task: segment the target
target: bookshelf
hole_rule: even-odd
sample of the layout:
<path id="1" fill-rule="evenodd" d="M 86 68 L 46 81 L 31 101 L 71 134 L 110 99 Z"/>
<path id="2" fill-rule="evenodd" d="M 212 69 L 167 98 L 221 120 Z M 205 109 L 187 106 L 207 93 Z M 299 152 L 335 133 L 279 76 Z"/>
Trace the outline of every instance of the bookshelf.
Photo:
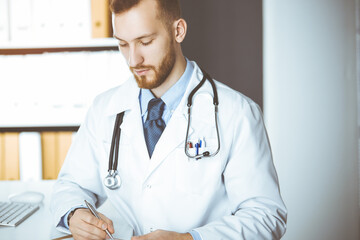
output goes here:
<path id="1" fill-rule="evenodd" d="M 0 55 L 25 54 L 39 54 L 45 52 L 88 51 L 117 50 L 117 41 L 112 38 L 112 18 L 109 6 L 109 0 L 76 0 L 72 1 L 56 0 L 49 1 L 39 0 L 0 0 Z M 71 7 L 68 6 L 71 2 Z"/>
<path id="2" fill-rule="evenodd" d="M 46 53 L 88 52 L 113 51 L 118 51 L 118 44 L 116 39 L 112 38 L 111 19 L 111 14 L 108 7 L 109 0 L 83 0 L 71 1 L 73 9 L 69 9 L 68 5 L 70 1 L 54 0 L 50 5 L 50 1 L 30 0 L 22 0 L 22 5 L 11 0 L 0 0 L 0 57 L 12 57 L 12 55 L 22 55 L 35 59 L 35 55 L 40 56 Z M 21 108 L 14 106 L 0 122 L 0 180 L 20 180 L 21 160 L 21 154 L 23 146 L 21 145 L 22 133 L 35 134 L 33 139 L 37 139 L 41 149 L 42 179 L 56 179 L 72 140 L 72 134 L 78 130 L 85 109 L 73 107 L 70 113 L 61 108 L 45 111 L 50 116 L 60 116 L 53 118 L 36 117 L 38 113 L 32 110 L 32 114 L 23 114 Z M 5 79 L 11 79 L 0 72 L 0 84 L 7 84 Z M 36 76 L 31 75 L 27 81 L 35 80 Z M 73 120 L 65 119 L 66 116 L 71 116 Z M 20 19 L 23 15 L 26 19 Z M 27 121 L 24 125 L 24 117 Z"/>

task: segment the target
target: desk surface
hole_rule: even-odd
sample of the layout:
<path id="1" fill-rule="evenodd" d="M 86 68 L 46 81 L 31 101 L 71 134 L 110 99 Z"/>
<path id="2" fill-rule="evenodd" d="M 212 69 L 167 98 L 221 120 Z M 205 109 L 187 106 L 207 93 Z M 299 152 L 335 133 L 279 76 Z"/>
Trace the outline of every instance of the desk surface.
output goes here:
<path id="1" fill-rule="evenodd" d="M 43 240 L 53 239 L 59 237 L 67 235 L 60 232 L 55 229 L 49 209 L 50 201 L 50 196 L 54 182 L 54 180 L 48 180 L 46 181 L 32 182 L 10 181 L 0 181 L 0 201 L 8 201 L 8 196 L 11 194 L 27 191 L 35 191 L 43 193 L 45 196 L 43 203 L 40 205 L 40 209 L 19 225 L 16 227 L 8 227 L 0 226 L 0 238 L 5 240 L 9 239 L 14 240 L 32 239 Z M 107 201 L 104 205 L 99 208 L 99 211 L 104 213 L 113 220 L 116 232 L 115 237 L 125 239 L 130 239 L 132 235 L 132 228 L 122 219 L 115 219 L 113 206 Z"/>

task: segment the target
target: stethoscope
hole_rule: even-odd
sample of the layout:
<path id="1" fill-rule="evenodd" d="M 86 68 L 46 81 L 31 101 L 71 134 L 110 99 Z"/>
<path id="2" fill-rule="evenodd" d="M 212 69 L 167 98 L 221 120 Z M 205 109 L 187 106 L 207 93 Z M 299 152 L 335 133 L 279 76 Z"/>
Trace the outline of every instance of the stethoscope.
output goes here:
<path id="1" fill-rule="evenodd" d="M 198 160 L 202 158 L 211 157 L 215 156 L 219 152 L 220 148 L 220 139 L 218 125 L 218 96 L 217 91 L 214 80 L 202 69 L 203 77 L 199 84 L 193 89 L 189 95 L 187 102 L 188 112 L 188 122 L 185 141 L 185 148 L 184 146 L 186 156 L 189 158 Z M 213 154 L 208 151 L 203 152 L 196 155 L 192 155 L 189 153 L 188 138 L 189 131 L 191 123 L 191 114 L 192 100 L 195 93 L 199 90 L 207 79 L 211 84 L 214 96 L 213 95 L 213 100 L 215 116 L 215 122 L 217 137 L 217 142 L 218 146 L 216 151 Z M 110 150 L 108 171 L 108 175 L 104 179 L 104 185 L 108 188 L 112 190 L 119 188 L 121 185 L 121 179 L 117 171 L 119 146 L 121 130 L 120 127 L 122 123 L 124 115 L 124 112 L 120 112 L 122 113 L 117 114 L 114 126 L 111 145 Z"/>

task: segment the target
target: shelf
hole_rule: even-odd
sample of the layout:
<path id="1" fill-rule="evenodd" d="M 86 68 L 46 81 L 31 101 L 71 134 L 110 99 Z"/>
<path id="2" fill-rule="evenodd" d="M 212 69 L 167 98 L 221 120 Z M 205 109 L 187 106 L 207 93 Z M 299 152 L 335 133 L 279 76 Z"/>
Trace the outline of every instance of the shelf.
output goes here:
<path id="1" fill-rule="evenodd" d="M 65 128 L 73 129 L 71 128 L 78 128 L 84 120 L 89 106 L 84 106 L 82 107 L 61 107 L 57 108 L 49 107 L 21 108 L 17 107 L 13 108 L 2 108 L 2 117 L 0 120 L 0 132 L 8 131 L 12 131 L 15 129 L 25 129 L 44 128 L 48 129 Z"/>
<path id="2" fill-rule="evenodd" d="M 68 131 L 77 132 L 79 128 L 78 124 L 73 126 L 30 126 L 22 127 L 24 126 L 16 127 L 0 127 L 0 133 L 19 132 L 51 132 Z"/>
<path id="3" fill-rule="evenodd" d="M 111 38 L 103 38 L 101 39 L 77 40 L 73 41 L 68 40 L 52 42 L 48 41 L 40 41 L 27 43 L 21 42 L 16 42 L 0 43 L 0 54 L 4 55 L 29 54 L 40 54 L 46 52 L 52 52 L 75 51 L 93 51 L 114 50 L 118 50 L 118 40 Z"/>
<path id="4" fill-rule="evenodd" d="M 100 39 L 79 40 L 75 40 L 51 41 L 53 42 L 47 41 L 39 41 L 27 43 L 23 42 L 14 42 L 0 43 L 0 50 L 13 49 L 30 49 L 59 48 L 82 48 L 82 47 L 86 48 L 109 47 L 117 47 L 117 40 L 113 38 L 98 38 Z"/>

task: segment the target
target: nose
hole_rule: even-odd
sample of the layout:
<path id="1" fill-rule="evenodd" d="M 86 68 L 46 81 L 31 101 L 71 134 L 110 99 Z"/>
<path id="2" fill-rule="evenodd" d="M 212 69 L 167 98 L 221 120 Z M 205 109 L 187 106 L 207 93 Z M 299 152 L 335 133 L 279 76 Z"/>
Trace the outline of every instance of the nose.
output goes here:
<path id="1" fill-rule="evenodd" d="M 144 61 L 144 59 L 140 51 L 135 47 L 137 46 L 132 46 L 134 47 L 130 47 L 130 49 L 128 59 L 128 65 L 131 67 L 135 67 L 143 63 Z"/>

